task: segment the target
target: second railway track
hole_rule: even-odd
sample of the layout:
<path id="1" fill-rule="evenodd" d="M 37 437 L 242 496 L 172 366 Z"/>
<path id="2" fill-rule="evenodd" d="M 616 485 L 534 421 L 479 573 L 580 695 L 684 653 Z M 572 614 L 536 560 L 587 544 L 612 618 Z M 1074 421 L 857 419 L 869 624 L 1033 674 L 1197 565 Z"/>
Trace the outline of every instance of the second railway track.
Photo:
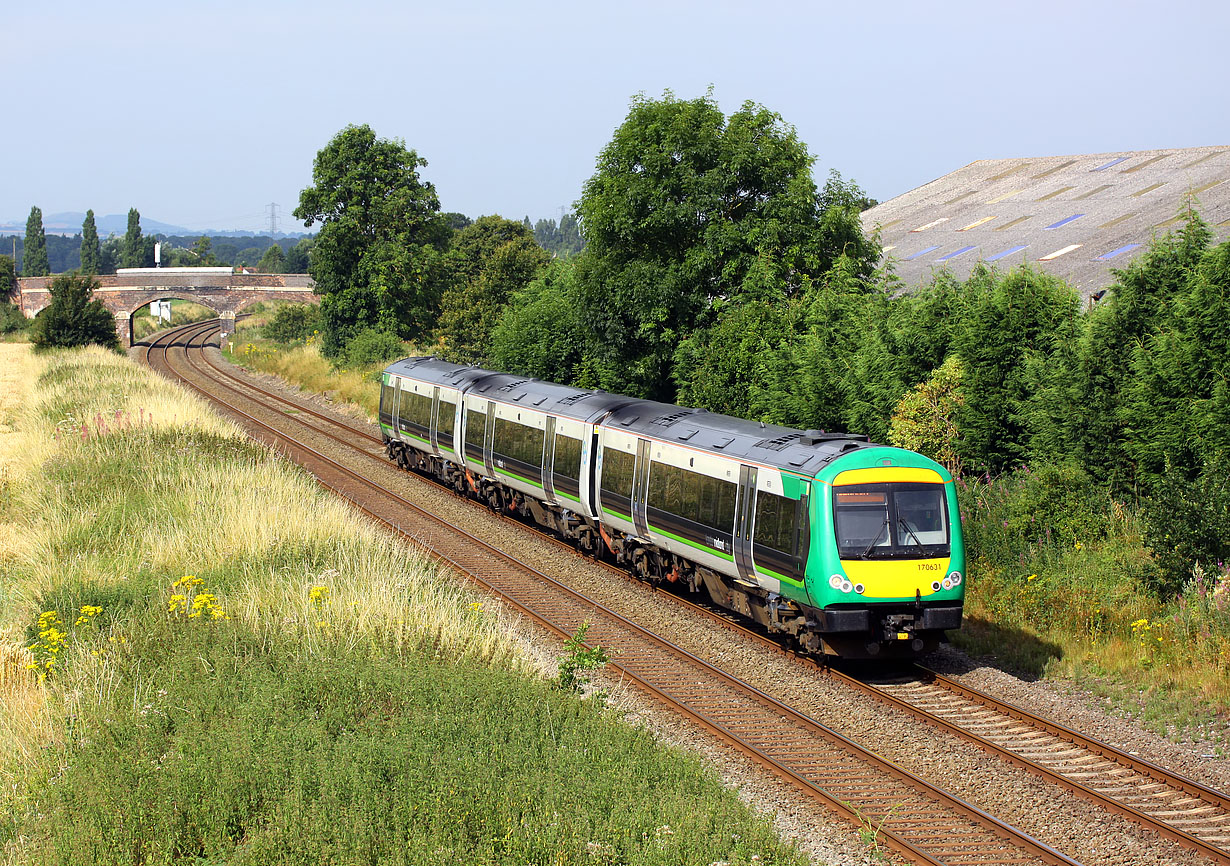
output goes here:
<path id="1" fill-rule="evenodd" d="M 774 772 L 860 822 L 885 820 L 881 837 L 919 863 L 1074 862 L 1024 836 L 1015 837 L 1016 852 L 1004 841 L 1015 832 L 1006 828 L 975 831 L 976 824 L 990 818 L 954 797 L 945 808 L 953 811 L 935 823 L 924 819 L 945 794 L 935 789 L 913 802 L 900 786 L 921 782 L 873 757 L 857 771 L 847 750 L 858 746 L 750 686 L 715 670 L 716 681 L 706 687 L 690 666 L 708 664 L 654 636 L 649 636 L 650 650 L 620 632 L 635 625 L 581 596 L 553 611 L 549 598 L 561 595 L 559 586 L 502 585 L 510 560 L 484 553 L 476 563 L 440 549 L 439 524 L 407 526 L 407 520 L 366 509 L 419 542 L 564 636 L 585 620 L 592 621 L 591 640 L 619 651 L 616 664 L 643 687 L 728 742 L 738 745 Z M 1096 741 L 1050 732 L 1063 746 L 1041 745 L 1035 724 L 1016 708 L 991 706 L 986 695 L 962 696 L 977 709 L 956 710 L 951 686 L 944 686 L 946 698 L 932 691 L 941 680 L 925 675 L 857 687 L 1002 756 L 1143 823 L 1218 862 L 1230 863 L 1226 847 L 1226 809 L 1216 792 L 1138 760 L 1125 770 L 1122 753 Z M 342 425 L 342 436 L 327 429 L 340 426 L 336 420 L 234 377 L 207 360 L 211 378 L 234 380 L 218 384 L 238 396 L 249 391 L 292 407 L 290 419 L 382 461 L 382 442 L 354 425 Z M 189 335 L 182 345 L 185 360 L 212 329 L 206 325 L 174 332 Z M 353 500 L 362 477 L 353 474 L 333 485 Z M 1092 764 L 1082 756 L 1093 755 L 1109 782 L 1084 784 Z M 313 449 L 292 441 L 281 446 L 304 456 Z M 167 349 L 168 336 L 151 345 L 146 357 Z M 396 496 L 393 511 L 402 513 L 416 507 Z M 878 772 L 896 778 L 890 785 L 873 782 Z M 348 473 L 336 465 L 324 475 Z M 273 429 L 248 416 L 272 437 Z M 1005 736 L 1025 745 L 1015 750 Z M 1033 758 L 1052 755 L 1051 765 Z M 1143 773 L 1144 784 L 1128 777 Z M 868 794 L 878 783 L 885 790 Z"/>

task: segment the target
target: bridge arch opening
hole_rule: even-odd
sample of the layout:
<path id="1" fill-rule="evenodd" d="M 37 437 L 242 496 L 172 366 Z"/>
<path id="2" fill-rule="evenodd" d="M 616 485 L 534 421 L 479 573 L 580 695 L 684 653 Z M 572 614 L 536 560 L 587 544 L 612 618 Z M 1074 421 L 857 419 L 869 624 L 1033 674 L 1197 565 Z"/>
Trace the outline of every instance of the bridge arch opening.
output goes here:
<path id="1" fill-rule="evenodd" d="M 129 332 L 134 343 L 142 341 L 152 334 L 167 327 L 215 318 L 221 315 L 221 310 L 202 302 L 201 298 L 185 293 L 168 293 L 162 296 L 151 297 L 146 303 L 128 312 Z M 170 320 L 155 315 L 155 306 L 163 302 L 170 302 Z"/>

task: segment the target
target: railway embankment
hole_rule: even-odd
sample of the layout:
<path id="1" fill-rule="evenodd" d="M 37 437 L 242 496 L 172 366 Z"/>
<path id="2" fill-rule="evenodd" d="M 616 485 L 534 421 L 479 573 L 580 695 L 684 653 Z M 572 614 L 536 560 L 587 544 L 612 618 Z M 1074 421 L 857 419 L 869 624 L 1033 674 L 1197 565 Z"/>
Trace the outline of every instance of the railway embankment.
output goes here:
<path id="1" fill-rule="evenodd" d="M 1108 495 L 1078 465 L 1025 467 L 998 477 L 969 477 L 958 483 L 971 561 L 964 627 L 952 635 L 954 643 L 980 663 L 1030 678 L 1044 677 L 1085 703 L 1129 717 L 1162 734 L 1211 754 L 1224 755 L 1230 740 L 1230 562 L 1212 566 L 1194 575 L 1177 594 L 1150 592 L 1157 568 L 1146 540 L 1146 518 L 1138 503 Z M 310 345 L 277 343 L 263 338 L 256 319 L 238 331 L 228 358 L 254 371 L 278 376 L 307 392 L 330 395 L 358 412 L 373 414 L 379 393 L 376 378 L 352 363 L 336 370 Z"/>
<path id="2" fill-rule="evenodd" d="M 0 862 L 138 863 L 194 858 L 199 862 L 597 862 L 803 863 L 806 857 L 777 838 L 767 820 L 750 812 L 696 757 L 664 747 L 646 730 L 626 726 L 603 707 L 552 685 L 553 665 L 533 656 L 512 618 L 358 516 L 303 474 L 184 392 L 122 358 L 95 349 L 35 357 L 25 345 L 0 345 L 0 764 Z"/>

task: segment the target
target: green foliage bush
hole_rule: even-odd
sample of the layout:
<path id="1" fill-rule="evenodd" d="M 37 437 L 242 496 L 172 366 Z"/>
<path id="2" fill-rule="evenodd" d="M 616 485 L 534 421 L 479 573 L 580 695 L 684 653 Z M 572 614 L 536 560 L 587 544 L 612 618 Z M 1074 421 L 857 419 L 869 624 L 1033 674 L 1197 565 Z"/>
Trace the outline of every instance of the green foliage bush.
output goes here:
<path id="1" fill-rule="evenodd" d="M 1189 579 L 1194 565 L 1208 569 L 1219 563 L 1230 562 L 1230 455 L 1212 459 L 1193 480 L 1177 470 L 1166 472 L 1146 502 L 1147 524 L 1146 540 L 1161 570 L 1159 590 L 1168 595 L 1179 591 Z"/>
<path id="2" fill-rule="evenodd" d="M 386 331 L 367 329 L 355 336 L 346 347 L 345 360 L 349 366 L 358 367 L 384 363 L 404 356 L 406 352 L 404 343 L 394 335 Z"/>
<path id="3" fill-rule="evenodd" d="M 1120 633 L 1144 611 L 1155 608 L 1159 570 L 1143 540 L 1146 522 L 1139 507 L 1115 499 L 1078 464 L 1026 466 L 1000 476 L 957 480 L 962 527 L 969 557 L 972 601 L 991 615 L 1000 627 L 1016 626 L 1035 634 L 1060 633 L 1069 638 Z"/>
<path id="4" fill-rule="evenodd" d="M 322 322 L 318 306 L 307 304 L 293 304 L 279 307 L 269 322 L 263 326 L 263 335 L 269 339 L 283 343 L 289 343 L 305 341 L 319 331 Z"/>
<path id="5" fill-rule="evenodd" d="M 31 320 L 27 319 L 19 308 L 8 300 L 0 299 L 0 334 L 9 334 L 25 330 L 31 326 Z"/>
<path id="6" fill-rule="evenodd" d="M 579 383 L 586 341 L 576 292 L 574 268 L 566 262 L 556 261 L 549 265 L 521 291 L 515 293 L 503 311 L 491 335 L 490 354 L 491 364 L 495 369 L 562 383 Z"/>
<path id="7" fill-rule="evenodd" d="M 51 303 L 36 319 L 31 330 L 31 340 L 39 351 L 96 344 L 118 350 L 119 342 L 113 315 L 92 294 L 98 283 L 95 278 L 68 273 L 55 278 L 50 288 Z"/>

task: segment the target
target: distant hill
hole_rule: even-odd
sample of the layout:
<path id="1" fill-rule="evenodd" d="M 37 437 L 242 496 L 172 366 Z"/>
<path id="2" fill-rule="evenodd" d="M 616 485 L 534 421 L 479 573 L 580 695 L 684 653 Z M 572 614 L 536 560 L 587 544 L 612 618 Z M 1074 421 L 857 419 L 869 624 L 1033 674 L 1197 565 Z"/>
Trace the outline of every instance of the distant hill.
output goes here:
<path id="1" fill-rule="evenodd" d="M 262 237 L 269 233 L 244 230 L 192 229 L 159 221 L 141 214 L 141 226 L 143 235 L 189 236 L 195 238 L 203 235 L 222 237 Z M 57 234 L 70 236 L 80 233 L 85 217 L 84 212 L 64 212 L 43 216 L 44 231 L 48 234 Z M 112 234 L 123 236 L 127 230 L 127 213 L 96 216 L 96 224 L 99 235 L 104 239 Z M 19 220 L 0 220 L 0 235 L 25 235 L 26 217 Z M 304 232 L 279 232 L 277 237 L 302 237 L 308 234 Z"/>

